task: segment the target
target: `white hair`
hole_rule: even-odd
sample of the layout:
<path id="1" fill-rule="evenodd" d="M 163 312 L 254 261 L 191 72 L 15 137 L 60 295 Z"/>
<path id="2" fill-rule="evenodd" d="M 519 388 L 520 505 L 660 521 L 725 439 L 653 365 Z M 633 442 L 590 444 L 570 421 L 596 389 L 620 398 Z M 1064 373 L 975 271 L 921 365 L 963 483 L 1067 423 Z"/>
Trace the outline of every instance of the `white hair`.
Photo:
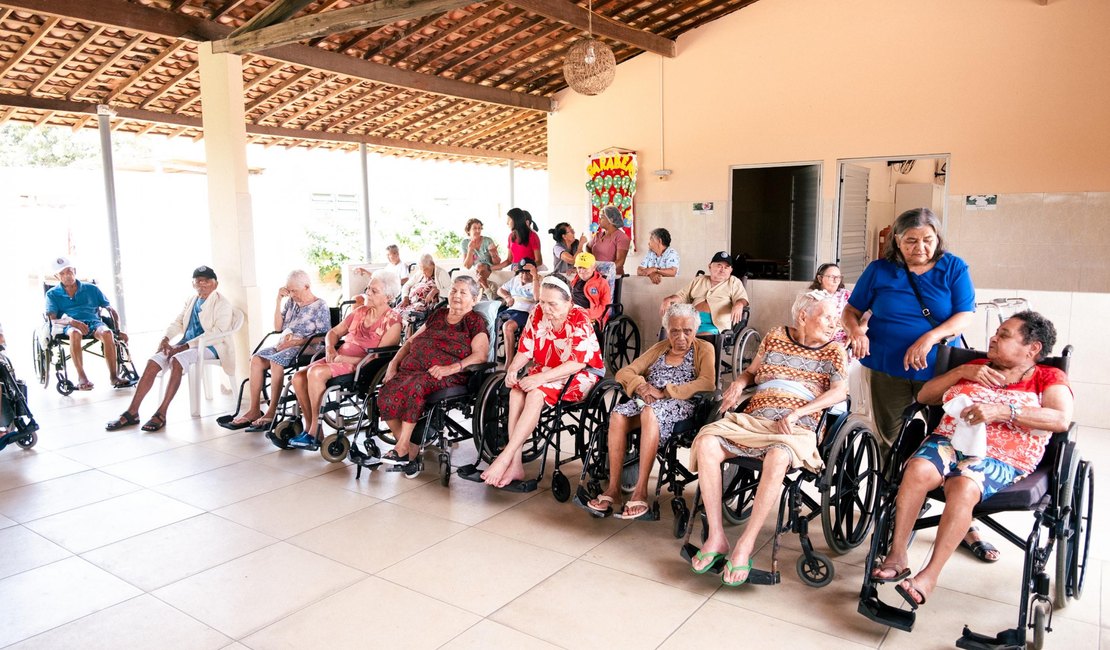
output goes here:
<path id="1" fill-rule="evenodd" d="M 822 303 L 834 301 L 834 296 L 823 290 L 818 289 L 805 292 L 798 295 L 795 300 L 791 309 L 792 318 L 795 325 L 798 321 L 799 315 L 803 312 L 808 316 L 812 315 Z"/>
<path id="2" fill-rule="evenodd" d="M 286 280 L 286 284 L 292 283 L 305 288 L 311 288 L 311 279 L 307 272 L 299 269 L 290 272 Z"/>
<path id="3" fill-rule="evenodd" d="M 401 290 L 401 286 L 399 278 L 396 273 L 385 269 L 377 269 L 371 276 L 370 282 L 377 280 L 382 286 L 383 293 L 391 298 L 400 295 Z"/>
<path id="4" fill-rule="evenodd" d="M 472 275 L 466 274 L 459 274 L 452 280 L 453 285 L 463 285 L 470 293 L 475 300 L 477 300 L 480 294 L 478 282 Z"/>
<path id="5" fill-rule="evenodd" d="M 664 327 L 668 333 L 671 328 L 671 321 L 675 318 L 686 319 L 690 320 L 695 330 L 697 329 L 700 323 L 700 317 L 694 307 L 688 303 L 677 302 L 670 305 L 665 313 L 663 321 Z"/>
<path id="6" fill-rule="evenodd" d="M 435 262 L 433 256 L 427 253 L 425 253 L 420 256 L 419 261 L 421 267 L 435 267 Z"/>

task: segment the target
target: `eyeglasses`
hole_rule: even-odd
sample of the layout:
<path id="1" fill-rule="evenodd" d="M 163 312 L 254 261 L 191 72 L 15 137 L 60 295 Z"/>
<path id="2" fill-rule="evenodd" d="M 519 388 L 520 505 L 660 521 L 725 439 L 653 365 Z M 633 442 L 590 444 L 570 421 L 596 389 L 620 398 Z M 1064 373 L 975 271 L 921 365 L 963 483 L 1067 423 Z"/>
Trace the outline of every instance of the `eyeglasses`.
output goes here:
<path id="1" fill-rule="evenodd" d="M 824 274 L 820 277 L 836 280 L 838 280 L 842 279 L 842 275 L 834 275 Z"/>

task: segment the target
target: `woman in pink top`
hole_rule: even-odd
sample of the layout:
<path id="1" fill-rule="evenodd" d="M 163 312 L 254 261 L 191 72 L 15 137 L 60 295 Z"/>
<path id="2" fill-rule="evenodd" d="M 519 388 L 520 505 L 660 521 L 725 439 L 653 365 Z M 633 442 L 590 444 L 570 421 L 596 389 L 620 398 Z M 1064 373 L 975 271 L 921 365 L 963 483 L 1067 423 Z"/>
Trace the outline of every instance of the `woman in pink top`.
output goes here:
<path id="1" fill-rule="evenodd" d="M 304 432 L 321 440 L 318 421 L 320 405 L 328 381 L 333 378 L 353 373 L 357 365 L 370 355 L 374 348 L 394 346 L 400 342 L 401 322 L 399 314 L 389 307 L 389 300 L 399 292 L 399 280 L 393 272 L 379 270 L 374 273 L 366 291 L 366 304 L 353 310 L 341 323 L 330 330 L 325 337 L 325 356 L 294 374 L 292 382 L 304 420 Z"/>
<path id="2" fill-rule="evenodd" d="M 594 235 L 586 244 L 586 249 L 594 255 L 598 263 L 598 270 L 609 276 L 611 283 L 613 278 L 624 275 L 624 263 L 630 248 L 630 239 L 623 229 L 624 223 L 624 218 L 619 209 L 614 206 L 607 206 L 603 210 L 598 223 L 598 229 Z"/>
<path id="3" fill-rule="evenodd" d="M 540 239 L 535 231 L 535 226 L 529 213 L 519 208 L 512 208 L 508 213 L 508 224 L 511 230 L 508 240 L 509 258 L 492 268 L 501 269 L 513 264 L 519 263 L 523 258 L 529 258 L 538 267 L 543 265 Z"/>

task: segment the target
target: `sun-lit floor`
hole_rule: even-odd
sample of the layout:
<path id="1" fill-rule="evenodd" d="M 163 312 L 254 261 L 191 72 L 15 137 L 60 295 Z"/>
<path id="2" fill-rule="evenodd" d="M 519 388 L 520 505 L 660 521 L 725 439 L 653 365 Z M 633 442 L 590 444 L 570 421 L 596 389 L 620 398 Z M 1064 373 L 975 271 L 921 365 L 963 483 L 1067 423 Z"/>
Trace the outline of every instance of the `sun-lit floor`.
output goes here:
<path id="1" fill-rule="evenodd" d="M 836 558 L 834 581 L 820 590 L 802 585 L 796 573 L 797 537 L 783 536 L 780 586 L 728 589 L 711 576 L 694 576 L 680 557 L 667 502 L 660 522 L 594 520 L 570 504 L 556 503 L 547 487 L 526 495 L 504 493 L 456 478 L 444 489 L 431 469 L 414 481 L 395 473 L 375 472 L 357 482 L 350 464 L 328 464 L 316 453 L 277 450 L 260 434 L 225 431 L 210 417 L 190 419 L 186 394 L 181 394 L 162 433 L 105 432 L 102 423 L 122 411 L 130 394 L 103 388 L 66 398 L 32 385 L 33 408 L 42 428 L 38 446 L 27 452 L 13 445 L 0 452 L 0 646 L 33 647 L 173 648 L 472 647 L 700 647 L 952 647 L 964 624 L 990 635 L 1015 624 L 1022 554 L 988 532 L 1004 553 L 1001 562 L 987 566 L 958 551 L 910 635 L 876 625 L 855 613 L 866 548 Z M 1105 481 L 1098 484 L 1092 557 L 1083 598 L 1055 615 L 1048 648 L 1110 648 L 1110 552 L 1100 545 L 1110 528 Z M 1079 434 L 1082 452 L 1100 468 L 1110 466 L 1110 430 L 1086 428 Z M 926 530 L 913 547 L 915 562 L 923 562 L 933 535 Z M 466 442 L 455 451 L 455 465 L 473 460 Z M 757 567 L 769 568 L 769 544 L 756 556 Z M 819 522 L 812 538 L 825 551 Z"/>

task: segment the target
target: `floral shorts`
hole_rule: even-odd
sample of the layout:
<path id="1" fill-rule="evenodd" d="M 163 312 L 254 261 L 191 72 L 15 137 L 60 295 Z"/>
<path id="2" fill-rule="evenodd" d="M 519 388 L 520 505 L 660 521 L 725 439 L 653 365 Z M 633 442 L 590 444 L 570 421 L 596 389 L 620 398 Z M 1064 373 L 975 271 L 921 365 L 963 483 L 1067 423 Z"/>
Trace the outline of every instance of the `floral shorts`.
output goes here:
<path id="1" fill-rule="evenodd" d="M 927 437 L 912 457 L 930 461 L 944 479 L 957 476 L 969 478 L 977 484 L 982 493 L 981 500 L 985 500 L 994 494 L 1023 478 L 1026 473 L 1002 461 L 989 457 L 984 458 L 964 455 L 953 447 L 948 437 L 934 434 Z"/>

